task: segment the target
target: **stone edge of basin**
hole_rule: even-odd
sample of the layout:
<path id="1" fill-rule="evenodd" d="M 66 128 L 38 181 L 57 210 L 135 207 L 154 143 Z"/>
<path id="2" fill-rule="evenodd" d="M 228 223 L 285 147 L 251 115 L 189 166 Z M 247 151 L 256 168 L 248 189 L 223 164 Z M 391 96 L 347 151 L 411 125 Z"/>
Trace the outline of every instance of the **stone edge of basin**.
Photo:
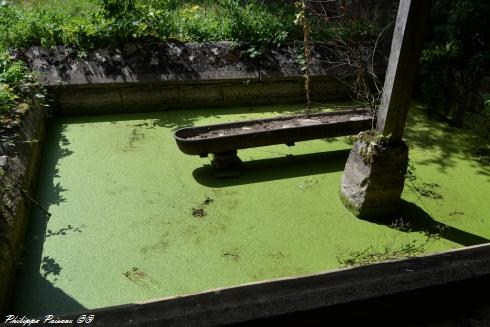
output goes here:
<path id="1" fill-rule="evenodd" d="M 279 103 L 305 103 L 303 71 L 296 58 L 302 47 L 294 44 L 269 50 L 259 58 L 249 58 L 243 49 L 230 42 L 178 43 L 155 42 L 97 49 L 84 53 L 73 49 L 60 46 L 47 49 L 38 47 L 33 47 L 22 53 L 15 53 L 16 57 L 27 62 L 30 68 L 40 73 L 42 82 L 53 96 L 53 104 L 59 114 L 81 114 L 135 112 L 217 106 L 270 104 Z M 329 63 L 329 49 L 313 49 L 311 68 L 312 80 L 311 95 L 316 102 L 348 99 L 344 87 L 335 76 L 349 73 Z M 378 65 L 380 73 L 385 71 L 382 65 Z"/>
<path id="2" fill-rule="evenodd" d="M 22 115 L 19 123 L 6 130 L 5 136 L 13 137 L 13 144 L 0 143 L 0 167 L 3 172 L 0 176 L 0 183 L 3 187 L 0 191 L 0 200 L 1 204 L 0 213 L 0 253 L 0 308 L 0 314 L 7 309 L 9 298 L 13 290 L 16 269 L 19 262 L 18 258 L 22 252 L 24 238 L 29 218 L 29 214 L 32 202 L 30 196 L 34 191 L 40 160 L 41 151 L 45 133 L 46 113 L 39 105 L 34 97 L 31 107 Z"/>
<path id="3" fill-rule="evenodd" d="M 185 296 L 105 308 L 67 315 L 63 319 L 76 319 L 81 314 L 95 314 L 94 326 L 209 326 L 230 325 L 250 322 L 252 326 L 260 323 L 262 319 L 268 319 L 266 325 L 273 322 L 274 317 L 287 317 L 284 321 L 290 321 L 291 314 L 329 309 L 333 319 L 336 309 L 341 305 L 357 304 L 370 310 L 378 310 L 381 315 L 383 311 L 382 305 L 389 309 L 391 299 L 395 296 L 400 296 L 423 305 L 437 305 L 424 302 L 428 299 L 450 300 L 453 285 L 470 290 L 469 286 L 472 281 L 485 282 L 475 287 L 483 293 L 490 282 L 490 244 L 476 246 L 408 259 L 322 273 L 313 275 L 267 281 L 216 290 Z M 471 299 L 456 299 L 462 294 L 453 294 L 455 301 L 471 302 Z M 403 303 L 409 307 L 400 309 L 407 313 L 413 303 Z M 472 295 L 478 300 L 477 293 Z M 355 311 L 348 314 L 355 316 Z M 347 321 L 354 318 L 345 317 Z"/>

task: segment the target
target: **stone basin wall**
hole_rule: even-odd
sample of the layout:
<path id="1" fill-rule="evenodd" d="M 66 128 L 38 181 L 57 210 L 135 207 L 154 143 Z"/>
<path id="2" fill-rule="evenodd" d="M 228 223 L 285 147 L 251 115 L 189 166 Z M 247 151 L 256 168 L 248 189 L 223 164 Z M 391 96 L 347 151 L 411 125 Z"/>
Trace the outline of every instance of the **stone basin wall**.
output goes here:
<path id="1" fill-rule="evenodd" d="M 32 105 L 27 108 L 18 122 L 13 123 L 3 129 L 0 145 L 0 315 L 6 310 L 15 279 L 14 274 L 17 267 L 21 264 L 22 250 L 26 228 L 28 224 L 29 212 L 32 206 L 32 197 L 41 156 L 41 149 L 44 137 L 46 115 L 37 102 L 33 101 Z"/>
<path id="2" fill-rule="evenodd" d="M 158 43 L 138 44 L 95 50 L 89 53 L 85 53 L 62 47 L 47 49 L 34 47 L 21 56 L 31 68 L 40 72 L 43 82 L 53 96 L 53 105 L 58 114 L 89 114 L 123 112 L 137 112 L 188 108 L 306 102 L 303 71 L 296 58 L 303 52 L 300 44 L 270 50 L 262 56 L 253 59 L 247 56 L 244 50 L 229 42 L 215 42 L 213 43 Z M 311 91 L 313 101 L 320 102 L 344 99 L 348 99 L 343 85 L 338 80 L 339 74 L 347 74 L 346 69 L 340 70 L 327 62 L 330 55 L 326 49 L 313 50 L 313 59 L 311 65 L 312 84 Z"/>

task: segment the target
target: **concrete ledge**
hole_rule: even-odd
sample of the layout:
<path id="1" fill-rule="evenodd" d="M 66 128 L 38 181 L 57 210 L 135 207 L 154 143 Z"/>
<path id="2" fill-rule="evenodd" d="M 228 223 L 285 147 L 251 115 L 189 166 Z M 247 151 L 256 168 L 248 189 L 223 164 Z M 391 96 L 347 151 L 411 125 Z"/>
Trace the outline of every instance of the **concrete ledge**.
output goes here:
<path id="1" fill-rule="evenodd" d="M 476 292 L 474 285 L 471 289 L 474 299 L 481 299 L 480 295 L 485 295 L 486 289 L 490 284 L 490 244 L 486 244 L 448 252 L 392 262 L 383 263 L 308 276 L 275 280 L 206 292 L 189 296 L 165 299 L 144 303 L 127 305 L 90 311 L 96 318 L 92 326 L 208 326 L 229 325 L 248 322 L 252 325 L 263 323 L 270 325 L 276 319 L 291 322 L 295 314 L 318 315 L 328 312 L 332 315 L 323 317 L 325 321 L 332 321 L 339 317 L 335 315 L 335 308 L 344 305 L 351 305 L 378 310 L 383 315 L 383 310 L 379 306 L 390 306 L 390 300 L 394 297 L 402 298 L 411 294 L 425 294 L 424 297 L 414 297 L 420 303 L 404 303 L 409 307 L 417 305 L 434 305 L 423 301 L 427 299 L 449 300 L 463 304 L 471 299 L 461 298 L 462 294 L 456 294 L 453 300 L 446 295 L 456 285 L 463 289 L 473 283 L 477 282 Z M 356 312 L 348 312 L 343 321 L 353 321 Z M 78 314 L 65 316 L 64 319 L 77 319 Z M 377 321 L 382 321 L 383 317 L 379 316 Z M 416 311 L 408 314 L 417 315 Z M 414 300 L 413 296 L 407 298 Z"/>
<path id="2" fill-rule="evenodd" d="M 296 59 L 301 50 L 299 44 L 271 50 L 258 59 L 250 59 L 234 44 L 227 42 L 209 43 L 156 43 L 129 45 L 122 48 L 111 48 L 95 50 L 84 55 L 74 50 L 62 47 L 47 49 L 35 47 L 29 49 L 23 58 L 31 68 L 40 72 L 42 81 L 53 95 L 57 114 L 85 114 L 163 110 L 201 107 L 305 102 L 304 80 L 302 70 Z M 312 68 L 312 101 L 321 102 L 348 98 L 336 77 L 340 71 L 327 63 L 325 59 L 330 55 L 326 49 L 316 49 L 313 53 Z"/>
<path id="3" fill-rule="evenodd" d="M 304 87 L 301 81 L 283 81 L 277 82 L 248 82 L 232 83 L 228 82 L 207 84 L 144 84 L 111 85 L 71 86 L 65 86 L 48 89 L 54 99 L 54 109 L 56 114 L 65 115 L 100 114 L 105 114 L 127 112 L 141 112 L 213 107 L 291 103 L 305 103 L 305 98 L 302 93 Z M 323 94 L 324 88 L 320 94 L 312 92 L 315 102 L 322 102 L 346 99 L 345 95 L 336 81 L 330 80 L 323 85 L 330 87 L 329 93 Z M 315 91 L 319 90 L 315 87 Z"/>
<path id="4" fill-rule="evenodd" d="M 1 171 L 0 178 L 0 300 L 0 313 L 5 312 L 13 286 L 15 270 L 19 262 L 19 256 L 22 250 L 25 233 L 29 218 L 29 211 L 31 204 L 28 194 L 33 194 L 38 168 L 40 161 L 41 148 L 44 137 L 45 127 L 45 114 L 34 98 L 31 108 L 24 113 L 21 122 L 2 131 L 2 136 L 11 138 L 12 144 L 1 141 L 0 146 Z"/>

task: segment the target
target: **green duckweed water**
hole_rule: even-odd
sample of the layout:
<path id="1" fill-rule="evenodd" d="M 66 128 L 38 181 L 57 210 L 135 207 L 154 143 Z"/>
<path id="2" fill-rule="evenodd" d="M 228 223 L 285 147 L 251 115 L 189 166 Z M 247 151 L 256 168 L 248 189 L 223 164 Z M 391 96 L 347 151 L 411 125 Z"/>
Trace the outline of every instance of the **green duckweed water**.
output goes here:
<path id="1" fill-rule="evenodd" d="M 419 109 L 412 110 L 406 135 L 415 177 L 407 181 L 403 197 L 406 201 L 400 218 L 411 224 L 410 230 L 393 229 L 390 225 L 360 220 L 351 215 L 342 205 L 338 197 L 341 174 L 351 145 L 349 138 L 309 141 L 290 147 L 282 145 L 238 151 L 246 167 L 239 179 L 217 180 L 212 177 L 208 159 L 184 155 L 177 149 L 172 133 L 178 127 L 271 116 L 297 109 L 292 106 L 276 107 L 211 109 L 141 114 L 57 118 L 51 122 L 45 148 L 36 197 L 53 214 L 46 225 L 41 211 L 34 208 L 26 241 L 26 251 L 13 302 L 13 313 L 34 315 L 62 313 L 122 304 L 196 292 L 274 278 L 315 273 L 340 267 L 338 258 L 353 250 L 395 248 L 412 241 L 425 245 L 425 231 L 440 231 L 440 237 L 431 239 L 423 248 L 427 253 L 485 242 L 490 238 L 490 172 L 488 161 L 474 153 L 488 143 L 465 131 L 452 128 L 443 123 L 428 121 Z"/>

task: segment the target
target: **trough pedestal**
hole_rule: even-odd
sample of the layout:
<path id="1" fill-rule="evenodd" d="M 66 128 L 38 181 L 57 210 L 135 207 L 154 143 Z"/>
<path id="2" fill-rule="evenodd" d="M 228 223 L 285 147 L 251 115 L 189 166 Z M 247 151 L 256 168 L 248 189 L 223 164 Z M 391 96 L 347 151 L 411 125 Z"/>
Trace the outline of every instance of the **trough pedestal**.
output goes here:
<path id="1" fill-rule="evenodd" d="M 215 177 L 220 178 L 225 178 L 236 177 L 240 176 L 241 171 L 242 162 L 238 156 L 236 150 L 234 151 L 230 151 L 218 153 L 214 153 L 212 156 L 213 158 L 211 163 Z"/>
<path id="2" fill-rule="evenodd" d="M 370 160 L 363 157 L 362 152 L 363 148 L 368 145 L 362 141 L 357 141 L 354 145 L 346 164 L 341 184 L 340 197 L 345 206 L 352 211 L 354 215 L 360 218 L 390 218 L 398 212 L 400 204 L 400 197 L 403 190 L 406 171 L 408 163 L 408 146 L 402 141 L 401 141 L 384 149 Z"/>

